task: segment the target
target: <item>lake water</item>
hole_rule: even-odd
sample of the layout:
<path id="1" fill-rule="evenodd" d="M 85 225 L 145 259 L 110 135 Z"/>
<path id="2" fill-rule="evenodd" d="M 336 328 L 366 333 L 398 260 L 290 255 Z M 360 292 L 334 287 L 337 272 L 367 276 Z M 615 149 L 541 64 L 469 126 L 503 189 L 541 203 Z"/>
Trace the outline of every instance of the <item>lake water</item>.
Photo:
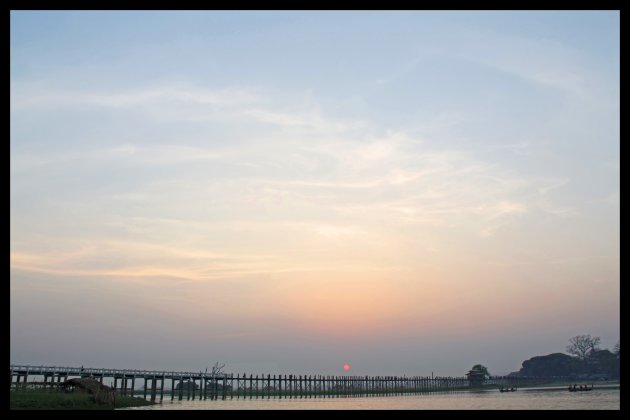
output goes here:
<path id="1" fill-rule="evenodd" d="M 413 410 L 510 410 L 532 409 L 551 410 L 620 410 L 620 389 L 597 389 L 587 392 L 570 392 L 566 390 L 520 389 L 516 392 L 501 393 L 497 390 L 477 391 L 464 391 L 401 396 L 311 399 L 288 399 L 216 400 L 195 400 L 171 401 L 165 398 L 163 404 L 148 407 L 130 408 L 134 410 L 281 410 L 287 409 L 300 410 L 383 410 L 390 409 Z"/>

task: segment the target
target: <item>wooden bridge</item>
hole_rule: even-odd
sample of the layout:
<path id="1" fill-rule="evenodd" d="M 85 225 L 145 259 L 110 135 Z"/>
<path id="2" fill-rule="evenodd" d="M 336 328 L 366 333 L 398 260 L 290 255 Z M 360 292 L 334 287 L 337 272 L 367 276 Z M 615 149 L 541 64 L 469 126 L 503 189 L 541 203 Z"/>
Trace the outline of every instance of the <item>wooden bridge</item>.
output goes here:
<path id="1" fill-rule="evenodd" d="M 113 390 L 122 395 L 149 396 L 152 402 L 163 401 L 165 395 L 170 395 L 171 400 L 193 399 L 276 398 L 326 398 L 383 396 L 412 394 L 469 389 L 470 385 L 468 377 L 398 376 L 364 376 L 280 375 L 212 374 L 201 372 L 159 371 L 73 367 L 63 367 L 20 365 L 10 365 L 10 387 L 25 385 L 40 386 L 53 388 L 58 387 L 71 377 L 93 378 L 103 383 L 107 379 Z M 487 384 L 519 386 L 528 384 L 541 383 L 540 378 L 536 381 L 506 377 L 492 377 Z M 136 381 L 140 382 L 140 388 L 136 389 Z"/>

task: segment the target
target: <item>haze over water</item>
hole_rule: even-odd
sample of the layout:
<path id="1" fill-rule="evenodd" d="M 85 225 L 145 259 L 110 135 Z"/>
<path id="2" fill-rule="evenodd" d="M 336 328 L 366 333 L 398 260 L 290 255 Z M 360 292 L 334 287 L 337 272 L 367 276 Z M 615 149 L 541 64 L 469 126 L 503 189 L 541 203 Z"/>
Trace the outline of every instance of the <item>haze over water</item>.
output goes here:
<path id="1" fill-rule="evenodd" d="M 497 375 L 515 371 L 529 357 L 564 351 L 569 338 L 582 333 L 601 337 L 601 347 L 612 349 L 620 334 L 620 296 L 619 11 L 437 12 L 12 11 L 11 16 L 11 233 L 11 363 L 198 371 L 219 362 L 233 373 L 341 374 L 347 362 L 353 375 L 423 375 L 462 376 L 478 362 Z"/>

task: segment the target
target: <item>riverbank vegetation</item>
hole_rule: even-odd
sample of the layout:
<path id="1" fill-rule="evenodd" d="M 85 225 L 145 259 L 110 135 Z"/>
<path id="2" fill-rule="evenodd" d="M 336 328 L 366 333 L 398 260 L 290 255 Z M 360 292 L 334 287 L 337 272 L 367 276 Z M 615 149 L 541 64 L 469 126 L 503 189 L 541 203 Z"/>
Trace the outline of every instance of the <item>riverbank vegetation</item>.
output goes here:
<path id="1" fill-rule="evenodd" d="M 82 392 L 65 392 L 61 390 L 53 389 L 46 389 L 26 387 L 21 386 L 11 389 L 10 394 L 10 409 L 21 410 L 112 410 L 118 408 L 135 407 L 151 405 L 154 404 L 142 398 L 126 396 L 116 395 L 112 403 L 106 404 L 101 404 L 97 403 L 93 395 Z"/>
<path id="2" fill-rule="evenodd" d="M 518 372 L 514 372 L 510 375 L 525 377 L 530 376 L 559 376 L 573 378 L 570 380 L 584 380 L 589 381 L 616 380 L 620 379 L 620 346 L 619 341 L 612 351 L 598 348 L 600 338 L 587 335 L 580 335 L 570 339 L 566 351 L 570 354 L 558 353 L 533 357 L 523 362 L 522 367 Z"/>

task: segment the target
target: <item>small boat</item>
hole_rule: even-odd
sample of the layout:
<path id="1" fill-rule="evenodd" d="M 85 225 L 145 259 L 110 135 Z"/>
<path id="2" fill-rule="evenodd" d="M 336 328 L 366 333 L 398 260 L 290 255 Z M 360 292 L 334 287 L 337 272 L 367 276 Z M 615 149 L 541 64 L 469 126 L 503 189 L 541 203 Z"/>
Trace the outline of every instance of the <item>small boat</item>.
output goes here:
<path id="1" fill-rule="evenodd" d="M 579 386 L 581 387 L 573 386 L 569 386 L 569 392 L 576 392 L 589 391 L 593 390 L 593 385 L 590 386 L 592 387 L 584 386 Z"/>
<path id="2" fill-rule="evenodd" d="M 500 388 L 499 391 L 502 392 L 515 392 L 516 390 L 517 389 L 513 387 L 511 388 Z"/>

